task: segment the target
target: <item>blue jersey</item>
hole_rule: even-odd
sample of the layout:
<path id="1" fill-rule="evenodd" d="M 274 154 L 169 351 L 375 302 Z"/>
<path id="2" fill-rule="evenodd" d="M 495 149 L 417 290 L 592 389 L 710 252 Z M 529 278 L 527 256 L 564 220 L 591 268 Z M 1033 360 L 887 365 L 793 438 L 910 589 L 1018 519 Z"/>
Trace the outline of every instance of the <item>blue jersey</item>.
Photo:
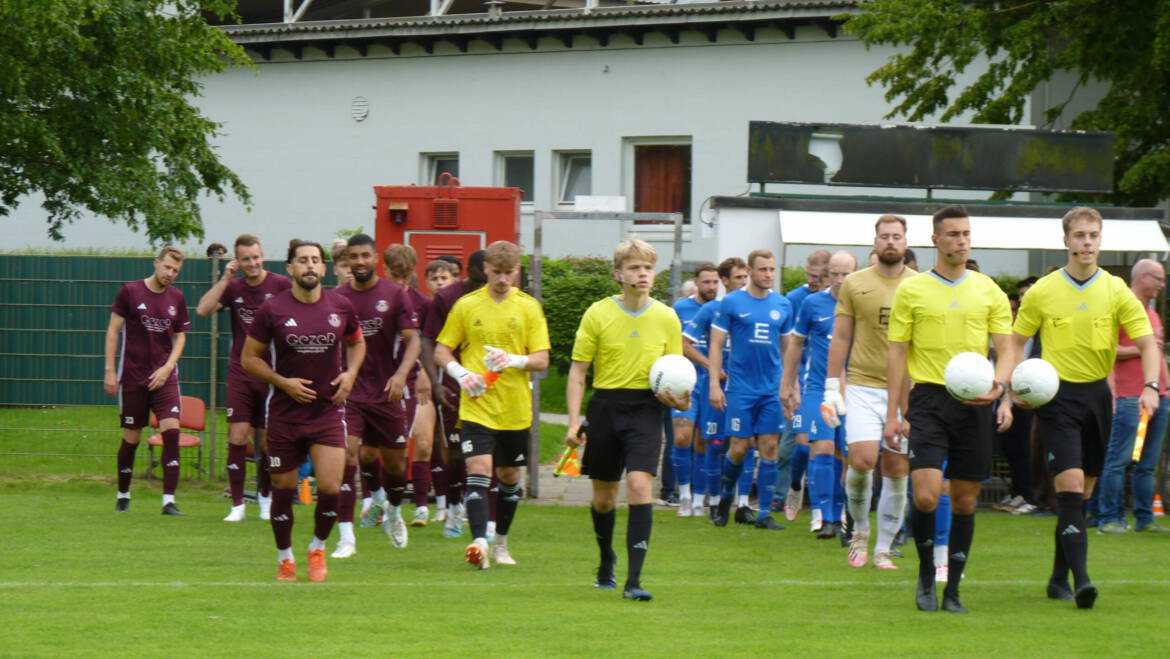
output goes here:
<path id="1" fill-rule="evenodd" d="M 804 301 L 812 294 L 807 284 L 805 284 L 785 294 L 786 299 L 790 302 L 793 311 L 798 318 L 801 307 Z M 803 383 L 807 377 L 808 353 L 808 343 L 806 343 L 802 350 L 802 354 L 799 363 L 798 381 Z"/>
<path id="2" fill-rule="evenodd" d="M 703 305 L 692 296 L 689 296 L 674 303 L 673 308 L 680 321 L 681 327 L 685 329 L 690 321 L 700 310 Z M 695 365 L 697 377 L 702 377 L 704 370 Z M 705 343 L 702 351 L 705 355 Z"/>
<path id="3" fill-rule="evenodd" d="M 794 314 L 788 300 L 771 290 L 762 298 L 755 298 L 742 288 L 725 296 L 721 302 L 718 316 L 711 326 L 726 332 L 732 343 L 731 360 L 724 365 L 728 376 L 727 392 L 765 396 L 778 394 L 782 366 L 780 346 L 780 336 L 790 333 L 794 326 Z"/>
<path id="4" fill-rule="evenodd" d="M 802 392 L 823 392 L 827 371 L 829 348 L 831 341 L 837 300 L 827 291 L 807 295 L 797 315 L 794 332 L 805 339 L 804 347 L 807 369 L 800 374 L 800 384 Z"/>

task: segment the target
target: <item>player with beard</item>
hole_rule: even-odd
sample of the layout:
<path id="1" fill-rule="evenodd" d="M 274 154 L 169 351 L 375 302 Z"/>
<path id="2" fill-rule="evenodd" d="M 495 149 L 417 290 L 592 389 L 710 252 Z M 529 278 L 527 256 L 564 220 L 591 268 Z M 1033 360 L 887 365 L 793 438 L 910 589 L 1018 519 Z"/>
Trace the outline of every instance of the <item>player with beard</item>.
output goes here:
<path id="1" fill-rule="evenodd" d="M 460 298 L 451 309 L 436 344 L 435 363 L 461 386 L 460 417 L 462 441 L 461 448 L 467 469 L 467 490 L 465 501 L 472 540 L 465 551 L 465 560 L 480 569 L 487 569 L 491 562 L 513 566 L 507 540 L 521 495 L 520 468 L 528 464 L 526 457 L 532 419 L 532 395 L 529 372 L 547 369 L 550 346 L 547 324 L 540 303 L 513 285 L 520 266 L 520 249 L 513 243 L 496 240 L 484 252 L 484 271 L 488 284 Z M 488 500 L 493 471 L 499 482 L 497 525 L 489 557 L 488 539 Z M 499 375 L 490 387 L 484 375 L 490 371 Z"/>
<path id="2" fill-rule="evenodd" d="M 182 267 L 184 256 L 179 249 L 167 246 L 153 262 L 154 272 L 150 277 L 123 285 L 114 301 L 106 333 L 104 389 L 109 396 L 118 395 L 122 432 L 122 440 L 117 459 L 118 489 L 115 512 L 129 511 L 133 466 L 143 427 L 147 425 L 151 410 L 158 419 L 163 441 L 162 458 L 164 479 L 163 484 L 162 515 L 182 515 L 175 503 L 174 495 L 180 475 L 179 425 L 181 399 L 177 367 L 190 325 L 184 296 L 173 284 Z M 115 367 L 115 353 L 121 338 L 121 358 Z"/>
<path id="3" fill-rule="evenodd" d="M 265 302 L 255 316 L 240 361 L 247 372 L 272 386 L 268 404 L 268 468 L 272 475 L 273 493 L 271 523 L 278 552 L 278 581 L 296 581 L 296 568 L 291 542 L 298 467 L 311 455 L 317 479 L 317 500 L 314 535 L 308 550 L 308 579 L 323 582 L 327 575 L 325 543 L 337 519 L 338 497 L 346 461 L 345 401 L 353 388 L 366 351 L 361 328 L 351 302 L 334 291 L 324 291 L 320 284 L 326 270 L 323 248 L 314 242 L 291 240 L 285 265 L 294 285 Z M 271 364 L 264 360 L 271 350 Z"/>
<path id="4" fill-rule="evenodd" d="M 244 488 L 249 430 L 253 433 L 257 447 L 259 518 L 269 520 L 271 503 L 271 478 L 264 466 L 267 462 L 265 449 L 266 401 L 269 391 L 267 383 L 251 376 L 243 369 L 240 358 L 247 336 L 247 329 L 261 305 L 274 295 L 290 288 L 292 284 L 287 277 L 264 270 L 264 257 L 259 238 L 250 234 L 242 234 L 235 241 L 233 259 L 226 265 L 223 275 L 199 301 L 196 312 L 200 316 L 206 317 L 224 309 L 230 310 L 232 345 L 228 365 L 227 395 L 228 447 L 227 470 L 232 507 L 224 522 L 241 522 L 245 517 Z M 244 277 L 236 278 L 236 273 L 242 273 Z"/>
<path id="5" fill-rule="evenodd" d="M 460 437 L 458 428 L 460 399 L 458 383 L 446 375 L 438 373 L 434 363 L 435 342 L 443 328 L 450 310 L 459 298 L 482 287 L 485 283 L 484 266 L 484 250 L 479 250 L 469 255 L 466 278 L 448 285 L 435 294 L 426 315 L 422 320 L 421 334 L 423 343 L 421 361 L 431 383 L 438 421 L 446 434 L 448 488 L 447 493 L 448 510 L 443 531 L 444 537 L 452 538 L 461 536 L 465 517 L 463 495 L 466 467 L 460 448 Z"/>
<path id="6" fill-rule="evenodd" d="M 332 556 L 340 559 L 356 553 L 353 531 L 353 511 L 357 496 L 353 488 L 359 461 L 359 446 L 376 450 L 382 459 L 383 469 L 382 479 L 388 503 L 382 525 L 394 548 L 405 548 L 408 543 L 408 531 L 401 509 L 406 487 L 406 455 L 408 444 L 409 426 L 404 401 L 409 373 L 417 362 L 420 346 L 417 315 L 405 289 L 396 283 L 379 277 L 376 272 L 378 258 L 374 238 L 361 233 L 348 238 L 346 260 L 353 278 L 350 282 L 337 288 L 336 292 L 350 301 L 357 315 L 366 345 L 366 354 L 352 392 L 346 402 L 347 452 L 339 508 L 340 543 Z"/>
<path id="7" fill-rule="evenodd" d="M 689 518 L 697 507 L 700 511 L 706 491 L 706 480 L 701 472 L 705 448 L 701 437 L 696 431 L 696 416 L 700 408 L 699 399 L 706 390 L 703 386 L 705 359 L 699 361 L 691 360 L 696 364 L 697 380 L 692 395 L 692 404 L 686 412 L 671 410 L 674 439 L 672 462 L 679 491 L 679 505 L 676 515 Z M 682 326 L 686 327 L 704 304 L 714 300 L 720 283 L 717 267 L 711 263 L 704 263 L 696 268 L 694 279 L 696 293 L 678 301 L 672 306 Z M 698 506 L 694 505 L 693 500 L 698 500 Z"/>
<path id="8" fill-rule="evenodd" d="M 902 281 L 917 274 L 903 264 L 906 247 L 906 221 L 898 215 L 882 215 L 875 223 L 874 247 L 878 260 L 876 264 L 849 275 L 842 284 L 836 308 L 822 408 L 822 420 L 835 429 L 845 417 L 848 464 L 845 486 L 848 510 L 854 526 L 849 542 L 848 562 L 856 568 L 868 562 L 869 516 L 872 493 L 872 474 L 881 453 L 883 482 L 878 507 L 879 532 L 875 547 L 874 566 L 881 569 L 896 569 L 891 551 L 893 539 L 902 524 L 905 508 L 909 467 L 904 443 L 897 449 L 881 441 L 887 410 L 887 329 L 895 291 Z M 842 387 L 842 373 L 847 387 Z"/>
<path id="9" fill-rule="evenodd" d="M 404 398 L 408 430 L 413 450 L 410 477 L 413 489 L 413 498 L 416 507 L 410 526 L 425 527 L 429 520 L 429 491 L 431 486 L 432 462 L 435 422 L 435 407 L 433 403 L 430 381 L 416 359 L 409 372 Z M 410 285 L 417 262 L 417 254 L 412 246 L 396 244 L 388 247 L 383 256 L 388 278 L 405 290 L 417 316 L 421 318 L 425 314 L 431 303 L 431 299 Z M 400 343 L 397 348 L 400 352 L 404 346 Z"/>

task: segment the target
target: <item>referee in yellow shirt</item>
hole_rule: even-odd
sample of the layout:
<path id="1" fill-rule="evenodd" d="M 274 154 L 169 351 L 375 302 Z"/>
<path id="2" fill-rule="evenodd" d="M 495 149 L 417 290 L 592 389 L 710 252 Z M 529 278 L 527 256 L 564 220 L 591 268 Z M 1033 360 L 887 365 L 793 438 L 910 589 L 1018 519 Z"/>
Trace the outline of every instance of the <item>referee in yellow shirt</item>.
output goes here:
<path id="1" fill-rule="evenodd" d="M 1079 608 L 1092 608 L 1098 594 L 1087 573 L 1087 544 L 1083 507 L 1101 473 L 1111 428 L 1113 399 L 1106 379 L 1116 359 L 1119 325 L 1124 327 L 1140 351 L 1145 384 L 1139 405 L 1152 416 L 1159 404 L 1159 352 L 1145 309 L 1122 279 L 1100 269 L 1097 264 L 1103 223 L 1099 212 L 1089 207 L 1075 207 L 1062 218 L 1064 242 L 1069 252 L 1068 265 L 1041 278 L 1023 297 L 1014 327 L 1016 348 L 1020 353 L 1025 342 L 1039 331 L 1043 358 L 1054 366 L 1062 382 L 1054 399 L 1037 410 L 1036 417 L 1049 472 L 1054 476 L 1057 505 L 1054 566 L 1046 591 L 1049 598 L 1075 601 Z M 1067 582 L 1070 569 L 1074 578 L 1073 590 Z"/>
<path id="2" fill-rule="evenodd" d="M 652 516 L 651 487 L 656 471 L 662 438 L 662 404 L 684 412 L 690 407 L 690 391 L 679 398 L 665 391 L 656 396 L 649 391 L 649 369 L 664 354 L 682 354 L 681 324 L 672 308 L 649 297 L 657 256 L 652 246 L 638 239 L 620 243 L 614 252 L 615 275 L 622 287 L 622 294 L 596 301 L 582 317 L 576 335 L 566 393 L 569 419 L 566 443 L 577 447 L 585 438 L 578 439 L 586 377 L 590 364 L 594 364 L 594 393 L 587 408 L 588 442 L 583 461 L 583 471 L 592 478 L 593 494 L 591 509 L 594 531 L 601 554 L 595 587 L 615 590 L 616 555 L 612 547 L 616 501 L 622 474 L 625 470 L 629 513 L 627 532 L 628 566 L 623 598 L 648 602 L 653 596 L 641 587 L 640 574 L 650 541 Z"/>
<path id="3" fill-rule="evenodd" d="M 508 565 L 516 564 L 507 548 L 507 537 L 521 494 L 519 468 L 526 465 L 527 442 L 532 421 L 532 406 L 528 372 L 544 370 L 548 367 L 550 343 L 546 320 L 539 302 L 512 285 L 519 265 L 520 249 L 513 243 L 498 240 L 486 248 L 484 262 L 487 285 L 460 298 L 454 305 L 436 341 L 435 360 L 462 388 L 459 411 L 462 433 L 461 448 L 468 472 L 464 502 L 473 540 L 464 552 L 467 562 L 483 570 L 492 562 Z M 496 530 L 490 556 L 486 535 L 489 512 L 488 499 L 493 465 L 499 481 Z M 490 387 L 485 381 L 484 374 L 490 370 L 500 375 Z M 460 361 L 454 358 L 454 350 L 460 350 Z"/>
<path id="4" fill-rule="evenodd" d="M 935 268 L 903 281 L 896 290 L 888 328 L 888 401 L 884 439 L 896 447 L 907 429 L 898 416 L 901 409 L 908 424 L 909 461 L 913 492 L 911 525 L 920 562 L 915 604 L 922 611 L 936 611 L 934 551 L 935 514 L 944 476 L 950 480 L 952 511 L 947 582 L 943 594 L 943 609 L 953 613 L 967 613 L 959 598 L 959 586 L 972 544 L 977 501 L 981 482 L 990 476 L 993 433 L 1011 426 L 1011 401 L 1003 395 L 1015 360 L 1011 359 L 1011 313 L 1007 296 L 990 277 L 966 268 L 971 247 L 970 224 L 966 208 L 950 205 L 934 214 L 932 239 L 937 251 Z M 950 359 L 963 351 L 987 355 L 990 337 L 999 356 L 993 390 L 971 401 L 959 402 L 947 392 L 943 373 Z M 904 386 L 907 370 L 914 385 L 907 397 Z M 996 411 L 989 406 L 1002 397 Z"/>

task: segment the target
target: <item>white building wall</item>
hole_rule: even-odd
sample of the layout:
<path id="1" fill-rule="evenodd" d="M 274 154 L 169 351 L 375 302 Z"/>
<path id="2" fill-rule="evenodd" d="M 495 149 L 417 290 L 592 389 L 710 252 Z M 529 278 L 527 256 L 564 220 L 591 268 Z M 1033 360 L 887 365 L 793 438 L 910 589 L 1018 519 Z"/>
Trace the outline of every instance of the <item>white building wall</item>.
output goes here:
<path id="1" fill-rule="evenodd" d="M 868 51 L 847 36 L 831 40 L 821 30 L 807 26 L 790 42 L 779 30 L 760 30 L 754 43 L 738 41 L 737 32 L 721 31 L 721 43 L 711 44 L 698 35 L 683 33 L 681 45 L 673 45 L 663 35 L 649 34 L 642 48 L 617 35 L 606 48 L 532 52 L 509 40 L 501 54 L 476 41 L 465 55 L 440 42 L 434 56 L 408 44 L 399 56 L 374 46 L 366 59 L 342 47 L 332 60 L 310 49 L 300 61 L 279 50 L 253 70 L 235 70 L 207 80 L 201 104 L 207 115 L 225 125 L 218 144 L 225 162 L 243 178 L 255 198 L 250 214 L 235 200 L 204 203 L 205 239 L 195 249 L 213 240 L 227 243 L 244 230 L 261 235 L 273 256 L 290 237 L 329 240 L 337 230 L 373 227 L 373 185 L 424 183 L 421 153 L 458 152 L 463 185 L 495 185 L 495 151 L 534 151 L 535 158 L 534 204 L 525 204 L 522 243 L 531 247 L 531 210 L 555 206 L 556 151 L 591 150 L 594 195 L 626 195 L 632 208 L 632 150 L 623 148 L 625 138 L 684 136 L 693 144 L 692 218 L 707 197 L 745 193 L 748 122 L 754 120 L 817 122 L 879 122 L 890 111 L 881 88 L 865 85 L 864 78 L 890 54 L 880 49 Z M 688 229 L 685 260 L 715 259 L 746 252 L 748 244 L 776 248 L 771 235 L 728 223 L 725 216 L 716 239 Z M 560 222 L 545 232 L 546 250 L 552 254 L 610 254 L 619 228 Z M 68 247 L 146 247 L 145 237 L 101 219 L 87 219 L 68 228 Z M 45 235 L 43 216 L 35 200 L 29 200 L 5 222 L 19 239 L 9 247 L 56 247 Z M 768 191 L 849 194 L 848 189 L 773 185 Z M 362 122 L 351 119 L 351 103 L 356 96 L 369 100 L 369 116 Z M 884 190 L 894 196 L 922 196 L 919 190 Z"/>

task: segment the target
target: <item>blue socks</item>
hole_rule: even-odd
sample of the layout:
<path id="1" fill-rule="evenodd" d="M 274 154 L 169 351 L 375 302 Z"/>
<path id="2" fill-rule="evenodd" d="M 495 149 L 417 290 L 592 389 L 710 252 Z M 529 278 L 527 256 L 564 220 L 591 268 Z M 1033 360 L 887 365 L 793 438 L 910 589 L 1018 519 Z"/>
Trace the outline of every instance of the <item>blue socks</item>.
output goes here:
<path id="1" fill-rule="evenodd" d="M 800 490 L 801 486 L 801 481 L 807 470 L 810 458 L 810 447 L 806 444 L 797 444 L 791 460 L 791 489 L 796 490 Z"/>
<path id="2" fill-rule="evenodd" d="M 743 466 L 738 478 L 738 483 L 737 494 L 745 496 L 750 494 L 752 483 L 755 475 L 756 457 L 756 451 L 754 447 L 749 447 L 743 458 Z"/>
<path id="3" fill-rule="evenodd" d="M 813 508 L 821 511 L 822 519 L 826 522 L 832 522 L 838 519 L 833 517 L 834 469 L 834 456 L 827 454 L 819 454 L 812 457 L 808 481 L 810 502 Z"/>
<path id="4" fill-rule="evenodd" d="M 843 460 L 835 457 L 832 458 L 833 464 L 832 517 L 824 521 L 840 522 L 843 516 L 846 497 L 842 478 L 843 468 Z"/>
<path id="5" fill-rule="evenodd" d="M 724 453 L 723 449 L 726 444 L 715 445 L 709 441 L 707 447 L 707 451 L 704 457 L 704 473 L 706 477 L 706 492 L 712 495 L 719 495 L 721 487 L 722 460 Z"/>
<path id="6" fill-rule="evenodd" d="M 940 495 L 935 513 L 935 546 L 949 545 L 949 539 L 952 519 L 950 499 L 948 495 Z"/>
<path id="7" fill-rule="evenodd" d="M 772 503 L 775 495 L 778 467 L 777 460 L 759 459 L 758 490 L 758 501 L 759 507 L 758 518 L 763 519 L 771 515 Z"/>
<path id="8" fill-rule="evenodd" d="M 690 485 L 692 476 L 692 461 L 693 449 L 690 445 L 682 447 L 676 446 L 673 447 L 672 456 L 672 463 L 677 484 L 680 486 L 685 485 Z"/>
<path id="9" fill-rule="evenodd" d="M 734 495 L 736 490 L 737 482 L 744 471 L 747 460 L 746 455 L 744 461 L 740 463 L 734 463 L 725 455 L 722 461 L 721 478 L 721 486 L 720 490 L 722 498 L 731 499 Z"/>
<path id="10" fill-rule="evenodd" d="M 705 461 L 705 454 L 693 454 L 692 461 L 692 496 L 697 498 L 701 503 L 701 497 L 706 494 L 706 479 L 704 463 Z"/>

